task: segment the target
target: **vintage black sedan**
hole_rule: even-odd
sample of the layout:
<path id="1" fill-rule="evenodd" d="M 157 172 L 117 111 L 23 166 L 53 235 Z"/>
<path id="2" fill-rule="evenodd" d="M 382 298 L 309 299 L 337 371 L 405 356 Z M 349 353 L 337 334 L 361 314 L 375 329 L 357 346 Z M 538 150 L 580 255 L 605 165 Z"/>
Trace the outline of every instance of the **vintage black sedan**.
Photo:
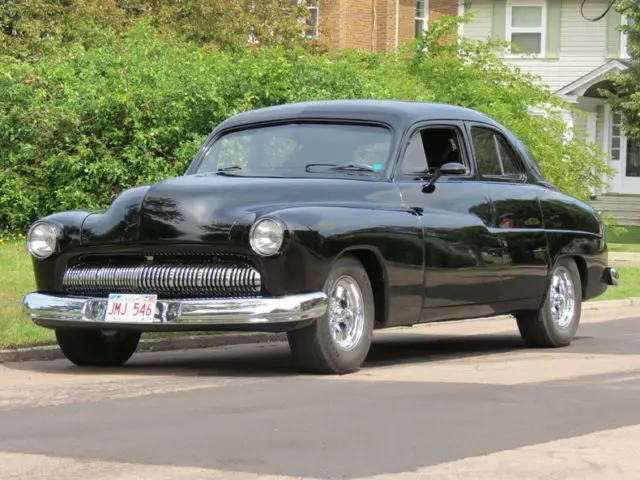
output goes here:
<path id="1" fill-rule="evenodd" d="M 359 370 L 368 353 L 374 329 L 511 314 L 527 347 L 561 347 L 571 343 L 580 322 L 582 301 L 596 297 L 618 282 L 618 272 L 608 266 L 602 220 L 591 206 L 563 193 L 546 181 L 523 144 L 499 123 L 478 112 L 452 105 L 395 101 L 347 100 L 289 104 L 246 112 L 227 119 L 213 130 L 183 176 L 124 191 L 104 212 L 72 211 L 52 214 L 32 224 L 26 241 L 33 258 L 37 290 L 24 298 L 24 313 L 40 326 L 54 329 L 60 348 L 70 361 L 81 366 L 112 366 L 124 364 L 136 350 L 142 331 L 206 330 L 286 332 L 294 359 L 311 371 L 342 374 Z"/>

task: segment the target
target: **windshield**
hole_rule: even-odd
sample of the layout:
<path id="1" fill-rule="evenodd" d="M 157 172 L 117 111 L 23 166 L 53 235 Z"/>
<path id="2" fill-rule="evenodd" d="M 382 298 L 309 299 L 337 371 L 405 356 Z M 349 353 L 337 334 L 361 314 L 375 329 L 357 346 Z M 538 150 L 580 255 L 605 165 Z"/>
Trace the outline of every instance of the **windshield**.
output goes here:
<path id="1" fill-rule="evenodd" d="M 304 123 L 302 124 L 289 124 L 247 129 L 226 134 L 216 140 L 209 150 L 205 152 L 204 158 L 194 173 L 227 172 L 234 175 L 265 176 L 290 176 L 328 174 L 334 175 L 341 174 L 374 176 L 386 168 L 391 146 L 391 131 L 385 127 L 345 124 L 332 124 Z"/>

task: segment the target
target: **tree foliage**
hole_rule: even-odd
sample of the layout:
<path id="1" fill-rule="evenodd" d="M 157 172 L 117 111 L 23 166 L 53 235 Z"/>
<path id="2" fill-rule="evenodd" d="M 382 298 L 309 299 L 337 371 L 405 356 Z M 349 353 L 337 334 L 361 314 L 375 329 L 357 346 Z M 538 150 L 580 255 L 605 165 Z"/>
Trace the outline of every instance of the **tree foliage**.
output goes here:
<path id="1" fill-rule="evenodd" d="M 305 20 L 309 18 L 308 5 L 312 5 L 314 0 L 308 0 L 297 3 L 286 0 L 178 0 L 3 0 L 0 4 L 0 54 L 22 57 L 40 57 L 47 47 L 57 47 L 67 43 L 94 39 L 92 31 L 105 28 L 115 31 L 121 31 L 142 20 L 152 25 L 162 34 L 168 37 L 227 50 L 233 50 L 245 47 L 249 36 L 262 45 L 278 45 L 288 47 L 304 45 Z"/>
<path id="2" fill-rule="evenodd" d="M 613 87 L 612 91 L 603 90 L 601 91 L 614 111 L 621 115 L 621 128 L 629 138 L 640 139 L 640 69 L 637 61 L 640 57 L 640 4 L 627 0 L 615 4 L 618 10 L 624 10 L 624 14 L 632 21 L 627 25 L 621 25 L 620 30 L 626 32 L 628 40 L 627 47 L 632 63 L 630 68 L 611 77 Z"/>
<path id="3" fill-rule="evenodd" d="M 586 143 L 578 133 L 568 140 L 565 125 L 555 112 L 560 107 L 567 107 L 531 77 L 503 63 L 494 54 L 497 44 L 462 40 L 458 45 L 445 41 L 456 32 L 456 18 L 446 17 L 431 24 L 428 34 L 398 55 L 351 51 L 314 54 L 300 48 L 292 49 L 277 45 L 241 51 L 215 51 L 158 34 L 158 29 L 141 20 L 119 34 L 110 29 L 97 29 L 56 49 L 47 49 L 39 61 L 4 56 L 0 62 L 0 234 L 24 232 L 30 222 L 51 212 L 69 209 L 102 209 L 124 189 L 181 174 L 206 135 L 224 118 L 249 109 L 304 100 L 346 98 L 389 98 L 450 103 L 475 108 L 501 121 L 522 139 L 550 181 L 580 198 L 587 198 L 590 187 L 600 187 L 604 153 Z M 537 107 L 548 116 L 534 115 L 528 107 Z"/>

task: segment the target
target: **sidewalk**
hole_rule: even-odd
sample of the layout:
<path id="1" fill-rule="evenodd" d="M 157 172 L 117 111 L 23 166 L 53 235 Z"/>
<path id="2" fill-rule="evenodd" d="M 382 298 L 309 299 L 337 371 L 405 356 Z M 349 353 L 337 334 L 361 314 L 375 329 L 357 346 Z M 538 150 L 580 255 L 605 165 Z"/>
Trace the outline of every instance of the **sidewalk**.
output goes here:
<path id="1" fill-rule="evenodd" d="M 640 267 L 640 253 L 636 252 L 613 252 L 609 251 L 608 254 L 609 262 L 611 266 L 622 267 L 620 266 Z"/>

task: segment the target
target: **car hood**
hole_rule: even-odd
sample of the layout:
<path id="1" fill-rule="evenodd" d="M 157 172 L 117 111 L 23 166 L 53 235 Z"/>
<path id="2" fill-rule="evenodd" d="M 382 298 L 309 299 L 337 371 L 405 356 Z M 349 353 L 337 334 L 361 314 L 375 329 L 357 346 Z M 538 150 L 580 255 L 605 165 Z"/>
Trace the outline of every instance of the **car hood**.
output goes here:
<path id="1" fill-rule="evenodd" d="M 82 245 L 126 242 L 156 243 L 173 242 L 188 242 L 221 243 L 231 241 L 234 228 L 251 224 L 256 217 L 270 211 L 307 204 L 322 205 L 332 205 L 364 203 L 368 204 L 388 200 L 392 185 L 388 183 L 345 179 L 307 178 L 276 178 L 206 175 L 189 175 L 162 181 L 150 186 L 139 187 L 123 192 L 104 213 L 93 213 L 85 220 L 82 230 Z"/>

